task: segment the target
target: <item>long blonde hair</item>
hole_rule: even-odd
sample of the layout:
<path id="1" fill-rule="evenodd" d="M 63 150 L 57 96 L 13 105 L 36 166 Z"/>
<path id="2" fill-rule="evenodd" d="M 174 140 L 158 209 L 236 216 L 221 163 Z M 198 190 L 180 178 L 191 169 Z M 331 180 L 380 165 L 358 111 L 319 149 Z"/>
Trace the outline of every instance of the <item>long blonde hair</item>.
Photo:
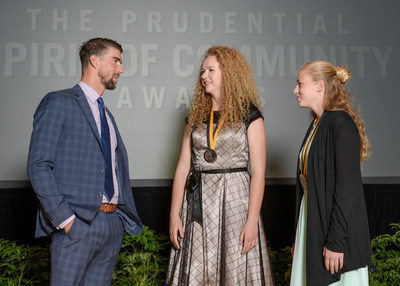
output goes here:
<path id="1" fill-rule="evenodd" d="M 350 79 L 351 74 L 345 66 L 341 67 L 336 67 L 329 62 L 321 61 L 314 61 L 306 64 L 300 69 L 308 72 L 313 81 L 323 80 L 325 84 L 325 94 L 323 106 L 324 110 L 329 111 L 339 111 L 339 110 L 347 112 L 353 119 L 358 129 L 360 137 L 360 160 L 362 162 L 368 159 L 370 155 L 370 144 L 366 133 L 364 124 L 361 118 L 353 106 L 355 103 L 352 97 L 353 104 L 349 99 L 350 96 L 346 88 L 345 83 Z"/>
<path id="2" fill-rule="evenodd" d="M 248 115 L 250 103 L 254 105 L 261 111 L 261 106 L 258 94 L 258 90 L 255 81 L 254 76 L 248 63 L 241 53 L 234 48 L 226 46 L 213 46 L 208 50 L 203 59 L 202 64 L 208 56 L 215 56 L 219 64 L 222 75 L 222 80 L 221 93 L 222 97 L 220 113 L 221 117 L 225 117 L 225 125 L 221 128 L 232 127 L 237 127 L 240 122 Z M 197 82 L 194 92 L 192 104 L 189 112 L 187 126 L 189 131 L 198 126 L 207 119 L 211 109 L 211 96 L 207 94 L 201 80 L 200 69 L 199 71 Z"/>

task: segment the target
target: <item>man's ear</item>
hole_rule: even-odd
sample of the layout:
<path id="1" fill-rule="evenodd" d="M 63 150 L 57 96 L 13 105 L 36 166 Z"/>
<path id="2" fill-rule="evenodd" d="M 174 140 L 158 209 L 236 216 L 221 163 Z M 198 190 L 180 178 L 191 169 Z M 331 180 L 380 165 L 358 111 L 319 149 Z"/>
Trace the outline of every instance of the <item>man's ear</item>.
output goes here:
<path id="1" fill-rule="evenodd" d="M 93 67 L 95 69 L 97 69 L 99 62 L 99 58 L 95 55 L 91 55 L 89 59 L 89 65 Z"/>

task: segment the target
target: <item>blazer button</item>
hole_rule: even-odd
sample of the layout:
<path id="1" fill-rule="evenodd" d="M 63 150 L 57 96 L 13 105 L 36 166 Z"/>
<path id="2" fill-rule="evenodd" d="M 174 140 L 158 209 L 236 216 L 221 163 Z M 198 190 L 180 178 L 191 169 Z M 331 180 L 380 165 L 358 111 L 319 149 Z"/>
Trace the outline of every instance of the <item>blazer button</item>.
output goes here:
<path id="1" fill-rule="evenodd" d="M 105 172 L 105 170 L 103 169 L 99 171 L 101 172 L 99 173 L 104 174 Z"/>
<path id="2" fill-rule="evenodd" d="M 99 192 L 98 195 L 100 197 L 104 196 L 103 195 L 103 193 Z"/>

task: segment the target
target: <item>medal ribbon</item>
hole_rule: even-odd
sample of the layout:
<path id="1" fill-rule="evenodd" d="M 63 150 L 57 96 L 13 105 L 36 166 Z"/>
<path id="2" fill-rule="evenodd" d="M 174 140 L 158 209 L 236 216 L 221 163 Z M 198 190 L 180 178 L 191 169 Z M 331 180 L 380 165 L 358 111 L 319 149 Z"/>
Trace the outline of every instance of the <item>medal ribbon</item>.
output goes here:
<path id="1" fill-rule="evenodd" d="M 312 136 L 308 138 L 303 149 L 302 159 L 303 161 L 303 167 L 302 174 L 306 176 L 307 176 L 307 162 L 306 164 L 308 149 L 311 142 L 312 142 L 318 128 L 319 127 L 315 127 L 315 126 L 318 122 L 318 118 L 315 118 L 314 123 L 314 127 L 312 132 L 313 132 Z"/>
<path id="2" fill-rule="evenodd" d="M 208 140 L 209 149 L 215 150 L 216 143 L 218 134 L 225 120 L 225 118 L 224 117 L 218 125 L 217 129 L 214 132 L 213 129 L 213 107 L 211 107 L 211 110 L 209 123 L 207 127 L 208 131 Z"/>

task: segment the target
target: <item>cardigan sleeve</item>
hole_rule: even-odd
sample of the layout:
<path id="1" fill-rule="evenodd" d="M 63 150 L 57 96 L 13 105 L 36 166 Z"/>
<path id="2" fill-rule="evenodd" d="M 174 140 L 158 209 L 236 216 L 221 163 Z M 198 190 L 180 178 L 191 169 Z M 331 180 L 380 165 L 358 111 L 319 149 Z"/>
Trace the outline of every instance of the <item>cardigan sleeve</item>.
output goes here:
<path id="1" fill-rule="evenodd" d="M 362 187 L 360 165 L 360 137 L 356 124 L 349 118 L 336 123 L 333 134 L 334 138 L 333 143 L 334 152 L 335 180 L 335 185 L 332 209 L 326 241 L 326 247 L 330 250 L 336 252 L 344 252 L 348 228 L 348 221 L 352 214 L 352 209 L 357 206 L 357 194 Z"/>

